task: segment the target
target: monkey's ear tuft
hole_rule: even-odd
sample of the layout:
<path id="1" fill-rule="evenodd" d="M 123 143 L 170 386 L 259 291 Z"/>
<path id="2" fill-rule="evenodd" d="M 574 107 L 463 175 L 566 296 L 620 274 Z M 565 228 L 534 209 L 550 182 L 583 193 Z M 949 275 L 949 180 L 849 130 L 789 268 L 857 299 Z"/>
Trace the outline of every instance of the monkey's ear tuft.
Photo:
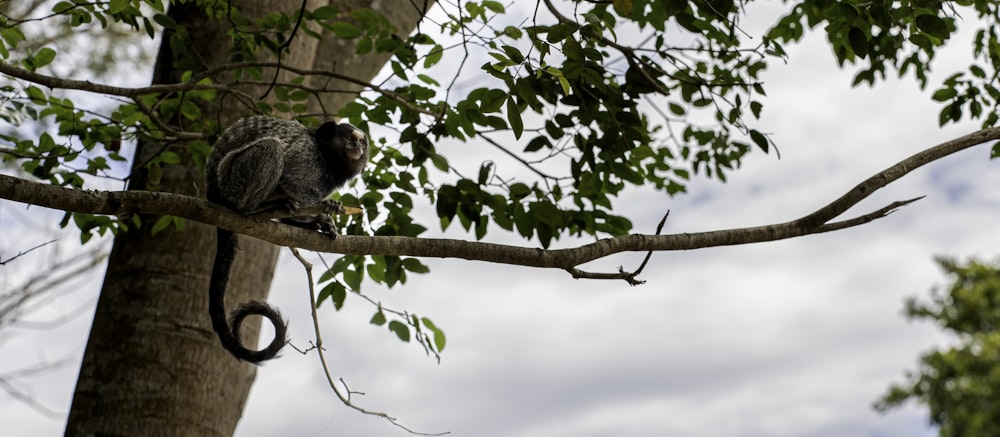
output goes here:
<path id="1" fill-rule="evenodd" d="M 320 141 L 324 142 L 328 142 L 334 139 L 337 135 L 339 125 L 334 122 L 329 121 L 322 123 L 316 131 L 316 138 Z"/>

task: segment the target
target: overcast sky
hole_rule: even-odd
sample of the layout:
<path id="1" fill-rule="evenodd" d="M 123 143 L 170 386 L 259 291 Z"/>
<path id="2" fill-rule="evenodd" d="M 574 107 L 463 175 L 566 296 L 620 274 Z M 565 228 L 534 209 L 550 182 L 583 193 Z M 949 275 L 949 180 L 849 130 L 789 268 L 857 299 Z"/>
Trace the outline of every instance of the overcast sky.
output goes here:
<path id="1" fill-rule="evenodd" d="M 349 299 L 346 311 L 321 308 L 329 358 L 335 375 L 366 395 L 354 399 L 366 408 L 388 412 L 413 430 L 465 436 L 929 436 L 926 412 L 912 406 L 883 416 L 871 410 L 871 403 L 916 364 L 919 352 L 948 341 L 930 325 L 907 323 L 900 314 L 905 296 L 923 296 L 945 280 L 931 258 L 938 255 L 995 259 L 1000 238 L 1000 161 L 990 161 L 988 144 L 921 168 L 871 197 L 847 215 L 869 212 L 893 201 L 926 195 L 925 199 L 868 225 L 835 233 L 756 245 L 654 254 L 638 288 L 619 282 L 575 280 L 562 272 L 453 260 L 425 260 L 433 274 L 411 276 L 406 286 L 388 291 L 367 283 L 365 291 L 390 306 L 428 316 L 447 332 L 448 343 L 440 364 L 368 322 L 373 310 L 359 299 Z M 783 222 L 815 210 L 870 175 L 922 149 L 975 130 L 975 125 L 937 127 L 937 106 L 909 80 L 884 82 L 876 90 L 850 88 L 851 72 L 839 72 L 820 36 L 790 48 L 789 64 L 774 62 L 765 79 L 769 93 L 761 126 L 779 145 L 782 159 L 754 152 L 726 184 L 699 178 L 690 183 L 687 194 L 673 198 L 641 188 L 623 195 L 618 211 L 632 220 L 636 232 L 652 233 L 666 208 L 672 211 L 664 233 L 692 232 Z M 362 415 L 339 404 L 327 387 L 315 356 L 289 352 L 261 368 L 237 436 L 312 435 L 405 436 L 405 432 L 380 419 Z M 0 333 L 0 374 L 32 364 L 68 359 L 62 370 L 17 380 L 19 389 L 60 414 L 67 412 L 103 270 L 68 286 L 29 319 L 46 321 L 87 305 L 80 315 L 50 330 L 10 328 Z M 56 231 L 60 214 L 0 201 L 0 229 L 19 228 L 25 232 L 0 232 L 0 259 L 39 243 Z M 291 340 L 298 346 L 312 339 L 302 268 L 284 251 L 270 299 L 291 321 Z M 65 417 L 51 418 L 0 392 L 0 418 L 5 434 L 30 437 L 61 434 Z M 5 289 L 23 281 L 33 263 L 71 255 L 77 237 L 70 231 L 56 244 L 0 269 L 0 285 Z M 637 267 L 643 254 L 616 256 L 587 266 L 590 271 Z M 489 240 L 533 245 L 495 232 Z M 964 59 L 970 48 L 952 45 L 954 59 Z M 555 243 L 563 248 L 580 242 L 563 239 Z"/>

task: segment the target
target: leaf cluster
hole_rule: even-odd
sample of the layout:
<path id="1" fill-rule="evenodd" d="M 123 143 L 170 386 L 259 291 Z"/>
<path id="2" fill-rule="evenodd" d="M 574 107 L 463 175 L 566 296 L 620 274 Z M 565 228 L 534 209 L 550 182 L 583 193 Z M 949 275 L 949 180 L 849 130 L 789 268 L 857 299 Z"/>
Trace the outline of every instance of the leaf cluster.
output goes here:
<path id="1" fill-rule="evenodd" d="M 897 407 L 911 399 L 928 407 L 931 421 L 943 436 L 989 435 L 1000 427 L 1000 404 L 997 399 L 1000 394 L 1000 265 L 971 260 L 963 263 L 947 258 L 940 258 L 936 261 L 949 277 L 950 283 L 944 290 L 933 289 L 929 301 L 921 302 L 913 298 L 907 300 L 905 314 L 910 319 L 931 321 L 955 337 L 958 343 L 947 348 L 933 349 L 921 355 L 918 370 L 907 373 L 906 383 L 893 385 L 875 404 L 876 409 L 884 411 Z"/>
<path id="2" fill-rule="evenodd" d="M 369 279 L 388 286 L 405 283 L 408 272 L 421 274 L 430 272 L 428 268 L 416 258 L 374 255 L 368 260 L 360 256 L 342 256 L 319 279 L 320 284 L 325 284 L 317 297 L 316 307 L 329 300 L 337 311 L 344 306 L 349 290 L 357 294 L 375 305 L 376 310 L 370 321 L 373 325 L 384 326 L 401 341 L 406 342 L 413 340 L 424 349 L 427 354 L 432 354 L 439 360 L 446 343 L 445 333 L 430 318 L 386 308 L 362 294 L 362 284 L 366 272 Z M 341 272 L 340 280 L 335 277 L 335 272 Z"/>
<path id="3" fill-rule="evenodd" d="M 958 23 L 975 19 L 981 27 L 975 32 L 972 43 L 972 63 L 947 77 L 932 95 L 933 100 L 944 103 L 938 119 L 940 125 L 959 121 L 966 117 L 982 120 L 983 127 L 994 126 L 1000 119 L 996 109 L 1000 94 L 997 82 L 1000 69 L 1000 41 L 996 32 L 1000 10 L 1000 3 L 985 0 L 942 1 L 938 0 L 808 1 L 799 3 L 770 30 L 766 37 L 784 42 L 800 40 L 807 29 L 822 26 L 835 56 L 841 65 L 858 64 L 864 65 L 855 75 L 853 83 L 873 85 L 894 71 L 900 78 L 912 72 L 921 88 L 927 88 L 932 63 L 938 51 L 958 33 Z"/>

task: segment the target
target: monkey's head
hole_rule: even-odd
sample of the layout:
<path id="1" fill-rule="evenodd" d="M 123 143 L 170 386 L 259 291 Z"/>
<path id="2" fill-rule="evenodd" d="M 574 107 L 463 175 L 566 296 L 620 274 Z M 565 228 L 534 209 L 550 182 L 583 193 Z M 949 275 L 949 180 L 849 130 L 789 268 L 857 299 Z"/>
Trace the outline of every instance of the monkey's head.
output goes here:
<path id="1" fill-rule="evenodd" d="M 338 124 L 333 122 L 324 122 L 316 131 L 316 138 L 320 145 L 342 152 L 345 158 L 351 162 L 362 160 L 367 161 L 368 143 L 367 138 L 364 132 L 347 123 Z"/>

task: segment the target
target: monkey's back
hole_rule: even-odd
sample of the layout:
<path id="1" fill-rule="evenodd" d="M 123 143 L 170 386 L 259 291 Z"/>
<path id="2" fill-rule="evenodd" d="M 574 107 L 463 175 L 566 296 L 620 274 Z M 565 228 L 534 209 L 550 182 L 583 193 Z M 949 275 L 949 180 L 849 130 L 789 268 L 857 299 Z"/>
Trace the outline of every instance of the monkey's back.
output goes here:
<path id="1" fill-rule="evenodd" d="M 210 171 L 217 168 L 218 162 L 222 157 L 237 149 L 244 147 L 262 138 L 269 137 L 277 138 L 289 146 L 299 143 L 308 143 L 313 144 L 316 143 L 309 130 L 297 122 L 258 115 L 244 118 L 236 122 L 224 131 L 214 146 L 206 164 L 206 168 Z"/>
<path id="2" fill-rule="evenodd" d="M 229 200 L 226 195 L 219 196 L 220 192 L 238 191 L 238 187 L 226 188 L 223 184 L 234 184 L 244 185 L 253 181 L 243 181 L 221 180 L 218 173 L 220 164 L 224 157 L 254 146 L 264 139 L 272 139 L 280 143 L 282 152 L 280 156 L 274 156 L 275 164 L 280 164 L 280 180 L 275 190 L 267 196 L 267 201 L 290 199 L 302 204 L 310 205 L 320 202 L 330 195 L 337 187 L 326 174 L 326 157 L 322 153 L 312 130 L 306 128 L 297 122 L 278 119 L 266 116 L 252 116 L 240 120 L 224 131 L 215 145 L 206 162 L 209 200 L 216 201 Z"/>

